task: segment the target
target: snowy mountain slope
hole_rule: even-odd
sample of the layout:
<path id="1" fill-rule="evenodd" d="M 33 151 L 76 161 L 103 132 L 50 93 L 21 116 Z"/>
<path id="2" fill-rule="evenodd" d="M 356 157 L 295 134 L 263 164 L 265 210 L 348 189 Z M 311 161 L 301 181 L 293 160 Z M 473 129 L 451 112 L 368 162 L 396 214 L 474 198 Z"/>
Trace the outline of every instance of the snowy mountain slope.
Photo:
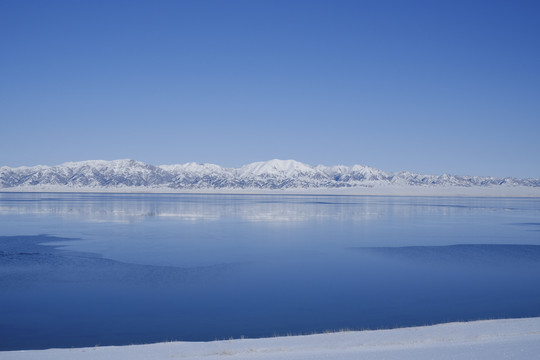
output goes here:
<path id="1" fill-rule="evenodd" d="M 56 187 L 74 189 L 108 189 L 131 188 L 143 189 L 159 188 L 200 190 L 209 189 L 261 189 L 268 190 L 291 189 L 326 189 L 386 186 L 415 187 L 480 187 L 515 186 L 540 188 L 540 179 L 529 179 L 444 175 L 423 175 L 404 171 L 395 173 L 386 172 L 372 167 L 358 165 L 350 166 L 312 166 L 292 160 L 275 160 L 256 162 L 237 168 L 225 168 L 217 165 L 192 163 L 156 166 L 132 160 L 70 162 L 55 166 L 40 166 L 12 168 L 0 166 L 0 188 L 9 189 L 25 188 Z"/>

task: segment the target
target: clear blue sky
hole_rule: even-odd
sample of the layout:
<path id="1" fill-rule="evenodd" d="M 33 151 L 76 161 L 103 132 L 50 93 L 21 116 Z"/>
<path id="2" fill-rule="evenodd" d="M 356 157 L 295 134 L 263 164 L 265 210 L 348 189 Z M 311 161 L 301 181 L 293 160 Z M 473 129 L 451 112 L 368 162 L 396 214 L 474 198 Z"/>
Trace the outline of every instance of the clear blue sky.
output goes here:
<path id="1" fill-rule="evenodd" d="M 158 165 L 192 161 L 234 166 L 275 158 L 294 159 L 310 164 L 364 164 L 390 171 L 409 170 L 418 172 L 529 177 L 540 177 L 540 1 L 335 1 L 295 0 L 201 1 L 53 1 L 1 0 L 0 11 L 0 165 L 14 166 L 44 164 L 53 165 L 68 161 L 131 158 Z"/>

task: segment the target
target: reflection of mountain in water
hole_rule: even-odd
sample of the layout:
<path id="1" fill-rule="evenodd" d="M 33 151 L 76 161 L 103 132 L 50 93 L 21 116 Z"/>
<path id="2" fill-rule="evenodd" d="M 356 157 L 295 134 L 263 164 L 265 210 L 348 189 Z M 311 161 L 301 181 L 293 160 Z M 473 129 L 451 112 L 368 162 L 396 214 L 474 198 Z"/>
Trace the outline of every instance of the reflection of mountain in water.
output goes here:
<path id="1" fill-rule="evenodd" d="M 271 221 L 275 222 L 313 220 L 329 218 L 336 219 L 366 219 L 377 215 L 380 205 L 367 202 L 360 204 L 343 201 L 333 202 L 312 197 L 250 196 L 224 195 L 176 195 L 106 194 L 5 194 L 0 194 L 0 214 L 42 214 L 84 218 L 89 221 L 130 221 L 150 217 L 167 217 L 186 221 L 211 220 L 230 218 L 237 218 L 249 221 Z"/>
<path id="2" fill-rule="evenodd" d="M 234 218 L 250 221 L 267 221 L 272 222 L 333 220 L 334 221 L 363 221 L 382 216 L 396 216 L 405 218 L 428 214 L 443 216 L 480 210 L 492 212 L 503 211 L 512 211 L 528 206 L 527 199 L 498 199 L 492 202 L 488 199 L 479 200 L 472 198 L 431 198 L 328 196 L 260 195 L 149 194 L 112 194 L 66 193 L 59 194 L 45 193 L 0 193 L 0 214 L 42 214 L 81 218 L 87 221 L 135 221 L 139 219 L 151 217 L 162 217 L 175 218 L 185 221 L 212 220 Z"/>

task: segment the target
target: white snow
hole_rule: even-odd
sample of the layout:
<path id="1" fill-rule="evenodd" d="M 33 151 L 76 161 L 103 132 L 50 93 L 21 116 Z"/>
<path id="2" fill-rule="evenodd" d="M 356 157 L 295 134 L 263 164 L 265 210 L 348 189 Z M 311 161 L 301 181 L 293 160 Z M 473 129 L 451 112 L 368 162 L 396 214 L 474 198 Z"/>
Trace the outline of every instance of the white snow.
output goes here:
<path id="1" fill-rule="evenodd" d="M 52 167 L 44 166 L 12 168 L 0 167 L 0 191 L 22 191 L 96 192 L 166 192 L 259 193 L 294 193 L 370 195 L 425 195 L 508 196 L 540 196 L 540 179 L 528 179 L 443 175 L 423 175 L 404 171 L 396 173 L 387 172 L 371 167 L 358 165 L 348 166 L 312 166 L 293 160 L 273 160 L 253 163 L 237 168 L 225 168 L 218 165 L 193 163 L 156 166 L 128 159 L 114 161 L 96 160 L 66 163 Z"/>
<path id="2" fill-rule="evenodd" d="M 154 193 L 173 194 L 177 193 L 210 194 L 259 194 L 264 195 L 268 194 L 285 195 L 352 195 L 375 196 L 440 196 L 485 197 L 540 197 L 540 187 L 518 186 L 490 186 L 482 187 L 444 186 L 372 186 L 344 188 L 316 188 L 300 189 L 296 188 L 284 189 L 263 189 L 249 188 L 245 189 L 223 188 L 214 189 L 210 188 L 176 189 L 160 186 L 149 186 L 141 187 L 117 185 L 104 187 L 96 186 L 77 186 L 49 185 L 35 185 L 33 186 L 23 186 L 8 188 L 0 188 L 0 192 L 47 192 L 70 193 L 90 193 L 94 192 L 105 193 Z"/>
<path id="3" fill-rule="evenodd" d="M 166 171 L 177 172 L 191 172 L 200 174 L 203 173 L 207 173 L 216 172 L 216 173 L 226 170 L 219 165 L 211 164 L 204 164 L 191 162 L 183 164 L 165 165 L 159 165 L 158 167 Z"/>
<path id="4" fill-rule="evenodd" d="M 0 360 L 30 360 L 99 359 L 132 360 L 155 359 L 229 359 L 233 360 L 246 359 L 260 360 L 267 359 L 286 359 L 293 360 L 314 359 L 379 359 L 419 360 L 432 359 L 487 359 L 492 360 L 513 359 L 540 360 L 540 318 L 492 320 L 463 323 L 451 323 L 432 326 L 370 331 L 355 331 L 312 335 L 253 339 L 242 339 L 206 342 L 173 342 L 143 345 L 41 350 L 0 352 Z"/>
<path id="5" fill-rule="evenodd" d="M 304 173 L 315 173 L 316 171 L 312 166 L 293 160 L 284 160 L 274 159 L 263 162 L 255 162 L 241 167 L 238 171 L 241 176 L 259 176 L 264 175 L 285 176 L 289 177 Z"/>

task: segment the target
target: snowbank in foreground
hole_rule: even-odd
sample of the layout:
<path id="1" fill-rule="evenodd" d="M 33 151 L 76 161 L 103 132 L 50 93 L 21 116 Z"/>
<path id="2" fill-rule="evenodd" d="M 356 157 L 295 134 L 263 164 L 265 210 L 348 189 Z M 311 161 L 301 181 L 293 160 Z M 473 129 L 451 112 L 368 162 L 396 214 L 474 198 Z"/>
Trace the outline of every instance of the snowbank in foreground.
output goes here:
<path id="1" fill-rule="evenodd" d="M 529 318 L 525 319 L 495 320 L 443 324 L 432 326 L 372 331 L 360 331 L 300 336 L 206 342 L 179 342 L 113 347 L 0 352 L 0 358 L 5 360 L 20 359 L 60 360 L 67 359 L 128 359 L 132 360 L 184 358 L 189 359 L 316 359 L 412 359 L 416 360 L 431 359 L 540 359 L 540 318 Z"/>

